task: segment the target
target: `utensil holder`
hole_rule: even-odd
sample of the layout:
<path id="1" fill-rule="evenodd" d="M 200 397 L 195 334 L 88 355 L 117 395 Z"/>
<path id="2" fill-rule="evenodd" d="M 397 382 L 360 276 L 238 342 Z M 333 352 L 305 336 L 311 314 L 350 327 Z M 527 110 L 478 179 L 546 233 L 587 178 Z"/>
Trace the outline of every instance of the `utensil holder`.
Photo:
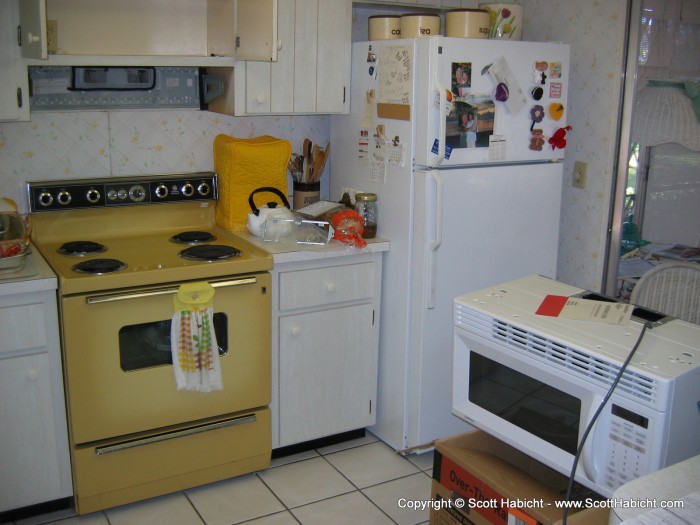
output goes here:
<path id="1" fill-rule="evenodd" d="M 302 208 L 320 200 L 320 182 L 312 183 L 293 182 L 293 208 L 298 209 Z"/>

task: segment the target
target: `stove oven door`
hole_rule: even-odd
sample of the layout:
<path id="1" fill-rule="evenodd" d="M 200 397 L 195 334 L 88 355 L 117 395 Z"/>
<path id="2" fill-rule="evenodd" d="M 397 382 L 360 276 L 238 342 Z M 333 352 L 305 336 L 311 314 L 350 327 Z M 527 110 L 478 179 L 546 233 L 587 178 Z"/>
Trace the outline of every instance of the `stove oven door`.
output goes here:
<path id="1" fill-rule="evenodd" d="M 220 356 L 223 390 L 208 393 L 177 390 L 172 367 L 170 348 L 170 321 L 174 314 L 173 298 L 179 287 L 142 288 L 127 291 L 65 297 L 62 301 L 64 355 L 72 439 L 75 445 L 131 434 L 153 431 L 269 405 L 271 395 L 270 363 L 271 359 L 271 327 L 270 274 L 262 273 L 209 282 L 215 287 L 214 304 L 214 322 Z"/>

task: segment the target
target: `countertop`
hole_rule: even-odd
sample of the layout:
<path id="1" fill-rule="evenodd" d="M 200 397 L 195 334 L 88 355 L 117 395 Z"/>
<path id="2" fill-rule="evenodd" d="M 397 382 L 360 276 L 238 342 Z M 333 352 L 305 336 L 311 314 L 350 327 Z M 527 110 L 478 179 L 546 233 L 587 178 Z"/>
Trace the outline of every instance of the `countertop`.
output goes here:
<path id="1" fill-rule="evenodd" d="M 311 245 L 286 242 L 267 242 L 245 231 L 234 233 L 273 255 L 275 264 L 314 260 L 358 254 L 369 252 L 379 252 L 388 251 L 390 247 L 390 241 L 381 238 L 367 239 L 367 247 L 360 249 L 347 246 L 340 241 L 334 240 L 325 245 Z"/>
<path id="2" fill-rule="evenodd" d="M 15 271 L 0 271 L 0 293 L 5 295 L 34 292 L 48 290 L 55 290 L 57 287 L 57 280 L 56 276 L 39 252 L 32 243 L 30 247 L 31 253 L 27 255 L 25 265 L 21 270 Z"/>

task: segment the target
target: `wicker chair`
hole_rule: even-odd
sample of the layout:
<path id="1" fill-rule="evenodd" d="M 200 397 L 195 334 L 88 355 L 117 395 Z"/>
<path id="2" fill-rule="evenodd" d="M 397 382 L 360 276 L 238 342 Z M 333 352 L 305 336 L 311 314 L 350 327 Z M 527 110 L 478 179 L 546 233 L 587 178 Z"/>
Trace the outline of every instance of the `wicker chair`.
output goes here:
<path id="1" fill-rule="evenodd" d="M 630 302 L 636 305 L 649 308 L 693 323 L 700 324 L 700 264 L 692 262 L 671 262 L 658 265 L 647 272 L 639 279 L 631 293 Z"/>

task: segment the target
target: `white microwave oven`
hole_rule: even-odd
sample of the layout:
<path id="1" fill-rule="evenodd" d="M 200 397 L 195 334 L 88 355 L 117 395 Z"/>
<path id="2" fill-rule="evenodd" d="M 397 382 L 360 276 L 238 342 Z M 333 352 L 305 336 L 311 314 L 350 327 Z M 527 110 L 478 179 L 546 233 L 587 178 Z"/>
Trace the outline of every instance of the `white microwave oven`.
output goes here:
<path id="1" fill-rule="evenodd" d="M 457 297 L 454 301 L 453 376 L 452 412 L 457 416 L 569 477 L 578 445 L 591 418 L 605 396 L 647 321 L 648 327 L 633 357 L 586 439 L 574 480 L 609 498 L 615 489 L 626 482 L 700 453 L 700 326 L 635 307 L 631 323 L 623 326 L 537 315 L 536 311 L 547 295 L 572 296 L 601 299 L 584 290 L 539 276 L 529 276 Z"/>

